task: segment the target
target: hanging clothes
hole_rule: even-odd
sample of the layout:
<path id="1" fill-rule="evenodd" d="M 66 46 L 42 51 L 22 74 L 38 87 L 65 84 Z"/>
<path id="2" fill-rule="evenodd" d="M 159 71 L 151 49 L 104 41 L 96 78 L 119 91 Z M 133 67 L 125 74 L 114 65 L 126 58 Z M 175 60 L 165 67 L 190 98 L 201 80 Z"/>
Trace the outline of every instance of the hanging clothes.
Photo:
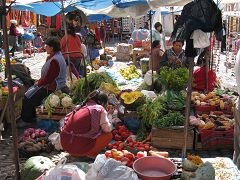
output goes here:
<path id="1" fill-rule="evenodd" d="M 215 33 L 217 40 L 222 40 L 222 34 L 223 36 L 222 27 L 222 18 L 220 9 L 216 5 L 213 0 L 198 0 L 191 2 L 184 6 L 181 15 L 178 19 L 174 28 L 174 30 L 171 36 L 172 40 L 178 40 L 183 41 L 189 39 L 193 31 L 199 29 L 203 31 L 204 32 L 210 32 L 215 31 Z"/>
<path id="2" fill-rule="evenodd" d="M 56 15 L 56 29 L 61 29 L 61 15 Z"/>

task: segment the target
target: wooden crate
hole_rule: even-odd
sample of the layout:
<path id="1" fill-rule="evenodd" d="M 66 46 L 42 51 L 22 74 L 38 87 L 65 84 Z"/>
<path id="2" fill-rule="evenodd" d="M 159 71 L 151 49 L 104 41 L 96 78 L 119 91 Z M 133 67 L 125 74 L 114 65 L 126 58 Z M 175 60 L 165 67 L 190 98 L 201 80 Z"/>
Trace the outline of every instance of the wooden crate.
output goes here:
<path id="1" fill-rule="evenodd" d="M 176 129 L 168 128 L 157 128 L 153 127 L 152 130 L 152 144 L 154 147 L 163 148 L 169 148 L 178 149 L 182 149 L 184 142 L 184 127 L 174 128 Z M 193 149 L 194 147 L 194 143 L 195 133 L 193 129 L 194 128 L 189 128 L 187 142 L 187 149 Z"/>
<path id="2" fill-rule="evenodd" d="M 36 108 L 37 117 L 40 119 L 48 119 L 58 121 L 65 117 L 68 113 L 69 113 L 74 109 L 70 108 L 65 109 L 58 107 L 60 108 L 55 108 L 55 110 L 52 114 L 50 118 L 48 115 L 48 113 L 46 109 L 42 109 L 40 105 L 39 107 Z"/>

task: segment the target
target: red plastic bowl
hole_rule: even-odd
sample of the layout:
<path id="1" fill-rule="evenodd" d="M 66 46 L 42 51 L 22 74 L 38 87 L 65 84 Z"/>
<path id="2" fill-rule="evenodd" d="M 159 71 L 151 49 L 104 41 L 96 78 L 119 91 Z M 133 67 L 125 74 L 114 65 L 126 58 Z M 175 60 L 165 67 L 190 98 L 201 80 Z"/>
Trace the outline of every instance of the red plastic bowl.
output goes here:
<path id="1" fill-rule="evenodd" d="M 147 157 L 140 158 L 135 161 L 133 165 L 133 168 L 142 180 L 169 180 L 173 174 L 174 174 L 177 169 L 176 165 L 171 161 L 165 158 L 151 156 L 147 156 Z"/>

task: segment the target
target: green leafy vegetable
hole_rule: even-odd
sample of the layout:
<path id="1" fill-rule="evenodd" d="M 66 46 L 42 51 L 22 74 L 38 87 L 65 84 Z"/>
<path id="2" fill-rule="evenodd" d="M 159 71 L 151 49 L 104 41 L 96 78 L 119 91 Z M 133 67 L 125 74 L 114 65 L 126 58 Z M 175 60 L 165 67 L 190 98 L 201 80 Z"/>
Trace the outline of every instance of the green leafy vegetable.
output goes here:
<path id="1" fill-rule="evenodd" d="M 186 87 L 188 80 L 188 73 L 189 73 L 187 68 L 177 68 L 175 69 L 167 67 L 162 67 L 160 70 L 160 74 L 156 77 L 159 78 L 162 85 L 168 90 L 180 91 L 184 89 Z"/>
<path id="2" fill-rule="evenodd" d="M 116 83 L 115 82 L 110 76 L 105 73 L 101 72 L 103 73 L 92 73 L 87 76 L 87 84 L 85 78 L 83 78 L 77 81 L 77 82 L 73 88 L 73 102 L 76 104 L 83 102 L 89 93 L 99 88 L 102 82 L 109 83 L 117 87 Z"/>
<path id="3" fill-rule="evenodd" d="M 165 115 L 158 119 L 159 120 L 154 121 L 154 126 L 158 128 L 169 128 L 173 126 L 182 126 L 184 125 L 185 117 L 179 112 L 169 112 L 169 113 Z"/>

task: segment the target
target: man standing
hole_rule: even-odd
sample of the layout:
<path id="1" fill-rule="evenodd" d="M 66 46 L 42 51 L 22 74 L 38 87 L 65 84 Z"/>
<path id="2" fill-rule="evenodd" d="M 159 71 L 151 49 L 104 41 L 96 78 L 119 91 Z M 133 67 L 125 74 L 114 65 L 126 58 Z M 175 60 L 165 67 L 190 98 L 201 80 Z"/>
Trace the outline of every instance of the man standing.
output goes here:
<path id="1" fill-rule="evenodd" d="M 235 164 L 236 164 L 239 169 L 240 167 L 240 99 L 238 96 L 238 99 L 236 103 L 236 106 L 234 112 L 235 123 L 234 128 L 234 151 L 233 160 Z M 237 84 L 237 89 L 239 96 L 240 94 L 240 50 L 239 50 L 236 57 L 235 71 L 235 75 Z"/>

